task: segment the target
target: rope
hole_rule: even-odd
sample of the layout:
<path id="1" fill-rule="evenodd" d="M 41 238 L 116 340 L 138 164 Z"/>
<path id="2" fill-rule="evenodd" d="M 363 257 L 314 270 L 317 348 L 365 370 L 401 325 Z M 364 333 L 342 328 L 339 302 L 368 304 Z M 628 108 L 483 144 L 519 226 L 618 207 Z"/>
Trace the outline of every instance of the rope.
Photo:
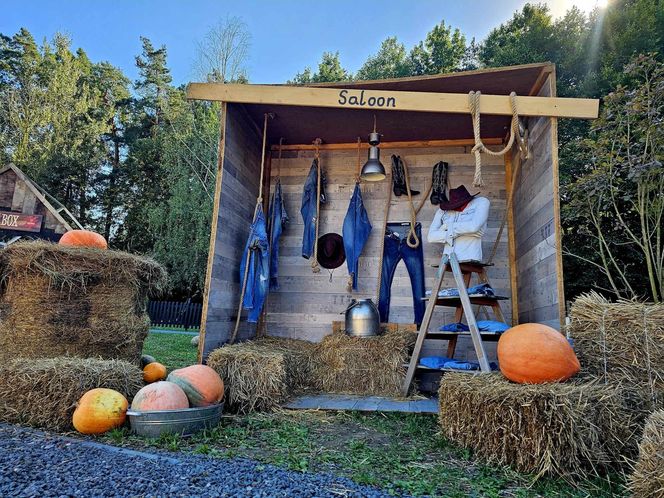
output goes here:
<path id="1" fill-rule="evenodd" d="M 276 176 L 277 180 L 280 179 L 280 170 L 281 166 L 282 154 L 283 137 L 281 137 L 279 141 L 278 156 L 277 168 L 277 172 Z"/>
<path id="2" fill-rule="evenodd" d="M 259 186 L 259 192 L 256 203 L 254 212 L 252 218 L 252 224 L 255 222 L 259 207 L 262 205 L 263 199 L 264 168 L 265 164 L 265 157 L 268 119 L 271 115 L 265 112 L 264 119 L 262 146 L 261 166 Z M 242 286 L 238 308 L 234 329 L 229 340 L 230 345 L 235 342 L 238 332 L 242 312 L 243 302 L 245 296 L 250 264 L 252 258 L 252 254 L 248 253 L 245 263 L 245 267 Z M 257 248 L 249 246 L 249 251 L 255 251 Z"/>
<path id="3" fill-rule="evenodd" d="M 481 153 L 485 153 L 492 156 L 502 156 L 511 149 L 515 139 L 519 134 L 519 121 L 516 103 L 516 92 L 510 92 L 510 101 L 512 112 L 512 117 L 509 138 L 507 145 L 500 151 L 493 151 L 487 148 L 481 140 L 480 129 L 480 102 L 481 92 L 470 91 L 468 97 L 469 105 L 473 126 L 475 144 L 471 151 L 475 156 L 475 161 L 476 165 L 473 183 L 473 186 L 478 187 L 484 186 L 482 175 Z"/>
<path id="4" fill-rule="evenodd" d="M 403 166 L 404 170 L 405 182 L 411 215 L 410 224 L 410 228 L 406 240 L 407 245 L 414 249 L 420 246 L 420 241 L 416 234 L 415 225 L 416 227 L 416 218 L 419 211 L 416 211 L 413 202 L 409 182 L 409 174 L 406 162 L 399 158 Z M 428 197 L 424 195 L 420 208 L 424 205 L 424 200 Z"/>
<path id="5" fill-rule="evenodd" d="M 322 141 L 318 138 L 313 142 L 316 147 L 315 152 L 315 158 L 317 169 L 317 186 L 316 209 L 315 237 L 313 254 L 313 258 L 311 263 L 312 273 L 320 273 L 320 267 L 317 258 L 317 254 L 319 230 L 320 205 L 321 185 L 321 176 L 320 155 L 319 146 Z"/>

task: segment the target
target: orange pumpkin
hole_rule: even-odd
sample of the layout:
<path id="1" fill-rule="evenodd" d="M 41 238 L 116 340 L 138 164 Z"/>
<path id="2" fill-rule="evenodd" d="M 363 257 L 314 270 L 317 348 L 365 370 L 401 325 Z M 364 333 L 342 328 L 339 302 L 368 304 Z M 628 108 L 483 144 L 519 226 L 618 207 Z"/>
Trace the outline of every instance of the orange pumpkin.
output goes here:
<path id="1" fill-rule="evenodd" d="M 62 235 L 59 241 L 59 245 L 69 246 L 107 249 L 108 245 L 106 239 L 101 235 L 95 232 L 86 230 L 72 230 Z"/>
<path id="2" fill-rule="evenodd" d="M 143 377 L 145 382 L 150 383 L 158 381 L 165 380 L 167 375 L 167 371 L 166 367 L 162 364 L 157 362 L 153 362 L 146 365 L 143 369 Z"/>
<path id="3" fill-rule="evenodd" d="M 187 397 L 183 390 L 177 385 L 171 382 L 163 381 L 159 381 L 143 387 L 135 396 L 131 405 L 132 410 L 145 411 L 171 410 L 189 408 L 189 403 Z"/>
<path id="4" fill-rule="evenodd" d="M 97 388 L 89 391 L 84 394 L 79 401 L 73 415 L 72 421 L 75 429 L 84 434 L 100 434 L 120 426 L 125 422 L 128 405 L 127 399 L 120 393 L 111 389 L 101 388 Z"/>
<path id="5" fill-rule="evenodd" d="M 185 392 L 192 406 L 197 407 L 202 407 L 219 403 L 223 397 L 224 391 L 224 386 L 223 381 L 217 372 L 213 369 L 205 365 L 198 364 L 172 371 L 168 376 L 167 380 L 178 384 Z"/>
<path id="6" fill-rule="evenodd" d="M 565 381 L 580 371 L 580 364 L 572 348 L 566 338 L 560 332 L 543 324 L 527 323 L 510 328 L 500 337 L 497 348 L 497 353 L 500 369 L 504 376 L 513 382 L 534 384 Z"/>

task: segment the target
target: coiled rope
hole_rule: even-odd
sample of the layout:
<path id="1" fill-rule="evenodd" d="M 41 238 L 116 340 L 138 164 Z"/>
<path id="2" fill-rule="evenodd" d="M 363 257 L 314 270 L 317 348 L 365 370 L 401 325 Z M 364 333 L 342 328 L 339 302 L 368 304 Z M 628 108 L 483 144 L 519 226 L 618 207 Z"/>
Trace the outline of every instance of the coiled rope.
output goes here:
<path id="1" fill-rule="evenodd" d="M 482 152 L 492 156 L 502 156 L 511 149 L 515 139 L 519 134 L 519 119 L 516 102 L 516 92 L 510 92 L 510 101 L 512 112 L 512 117 L 510 129 L 509 139 L 505 147 L 499 151 L 493 151 L 487 148 L 481 140 L 480 129 L 480 104 L 481 92 L 470 91 L 468 97 L 469 106 L 473 125 L 474 138 L 475 144 L 471 151 L 475 156 L 475 163 L 476 163 L 473 186 L 478 187 L 483 187 L 481 156 Z"/>

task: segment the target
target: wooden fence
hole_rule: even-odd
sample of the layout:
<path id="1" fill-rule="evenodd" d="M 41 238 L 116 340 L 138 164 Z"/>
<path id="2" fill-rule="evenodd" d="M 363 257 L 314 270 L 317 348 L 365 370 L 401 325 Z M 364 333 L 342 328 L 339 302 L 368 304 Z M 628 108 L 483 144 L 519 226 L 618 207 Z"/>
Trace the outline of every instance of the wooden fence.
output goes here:
<path id="1" fill-rule="evenodd" d="M 152 326 L 156 327 L 161 326 L 180 327 L 185 329 L 196 328 L 200 327 L 202 312 L 202 304 L 198 303 L 165 301 L 150 301 L 148 305 L 148 312 Z"/>

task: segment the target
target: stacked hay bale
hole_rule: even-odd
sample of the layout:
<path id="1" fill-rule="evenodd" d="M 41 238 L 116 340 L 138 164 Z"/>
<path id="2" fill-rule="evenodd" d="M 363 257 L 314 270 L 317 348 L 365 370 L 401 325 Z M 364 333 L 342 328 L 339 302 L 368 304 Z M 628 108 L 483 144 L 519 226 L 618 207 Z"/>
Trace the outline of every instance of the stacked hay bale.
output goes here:
<path id="1" fill-rule="evenodd" d="M 136 366 L 124 361 L 74 358 L 51 358 L 47 359 L 15 359 L 6 364 L 0 364 L 0 421 L 25 424 L 58 431 L 72 430 L 72 415 L 76 404 L 83 394 L 93 388 L 102 387 L 117 390 L 130 400 L 143 385 L 142 371 Z"/>
<path id="2" fill-rule="evenodd" d="M 166 275 L 164 269 L 153 260 L 117 251 L 67 247 L 41 242 L 16 243 L 0 252 L 0 277 L 2 281 L 0 292 L 0 362 L 16 357 L 35 358 L 49 358 L 63 356 L 97 357 L 138 362 L 149 326 L 146 308 L 148 294 L 159 290 L 165 283 Z"/>
<path id="3" fill-rule="evenodd" d="M 500 374 L 478 375 L 455 373 L 445 375 L 440 385 L 440 424 L 444 435 L 465 447 L 470 448 L 479 456 L 495 464 L 511 466 L 521 472 L 533 473 L 538 477 L 545 475 L 563 476 L 580 475 L 622 465 L 622 455 L 634 453 L 631 443 L 638 428 L 634 414 L 626 403 L 621 388 L 596 381 L 572 381 L 565 383 L 526 385 L 511 383 Z"/>
<path id="4" fill-rule="evenodd" d="M 639 457 L 629 481 L 629 486 L 634 497 L 659 497 L 664 496 L 664 410 L 660 410 L 651 414 L 645 425 L 642 439 L 639 445 Z"/>
<path id="5" fill-rule="evenodd" d="M 664 407 L 664 304 L 656 304 L 622 300 L 613 303 L 594 292 L 577 297 L 572 305 L 570 333 L 575 342 L 575 348 L 585 374 L 600 378 L 606 382 L 622 384 L 634 390 L 641 398 L 640 408 L 645 412 Z"/>
<path id="6" fill-rule="evenodd" d="M 267 337 L 238 344 L 225 346 L 212 351 L 208 357 L 207 364 L 218 372 L 225 384 L 225 396 L 226 408 L 230 411 L 240 413 L 273 410 L 295 393 L 314 387 L 316 383 L 312 377 L 312 356 L 315 345 L 306 341 L 271 337 Z"/>
<path id="7" fill-rule="evenodd" d="M 327 336 L 316 346 L 313 365 L 313 375 L 324 392 L 336 393 L 392 396 L 399 396 L 406 372 L 404 365 L 408 361 L 416 339 L 413 326 L 384 326 L 381 335 L 375 337 L 361 338 L 348 336 L 341 330 L 335 330 L 331 335 Z"/>

